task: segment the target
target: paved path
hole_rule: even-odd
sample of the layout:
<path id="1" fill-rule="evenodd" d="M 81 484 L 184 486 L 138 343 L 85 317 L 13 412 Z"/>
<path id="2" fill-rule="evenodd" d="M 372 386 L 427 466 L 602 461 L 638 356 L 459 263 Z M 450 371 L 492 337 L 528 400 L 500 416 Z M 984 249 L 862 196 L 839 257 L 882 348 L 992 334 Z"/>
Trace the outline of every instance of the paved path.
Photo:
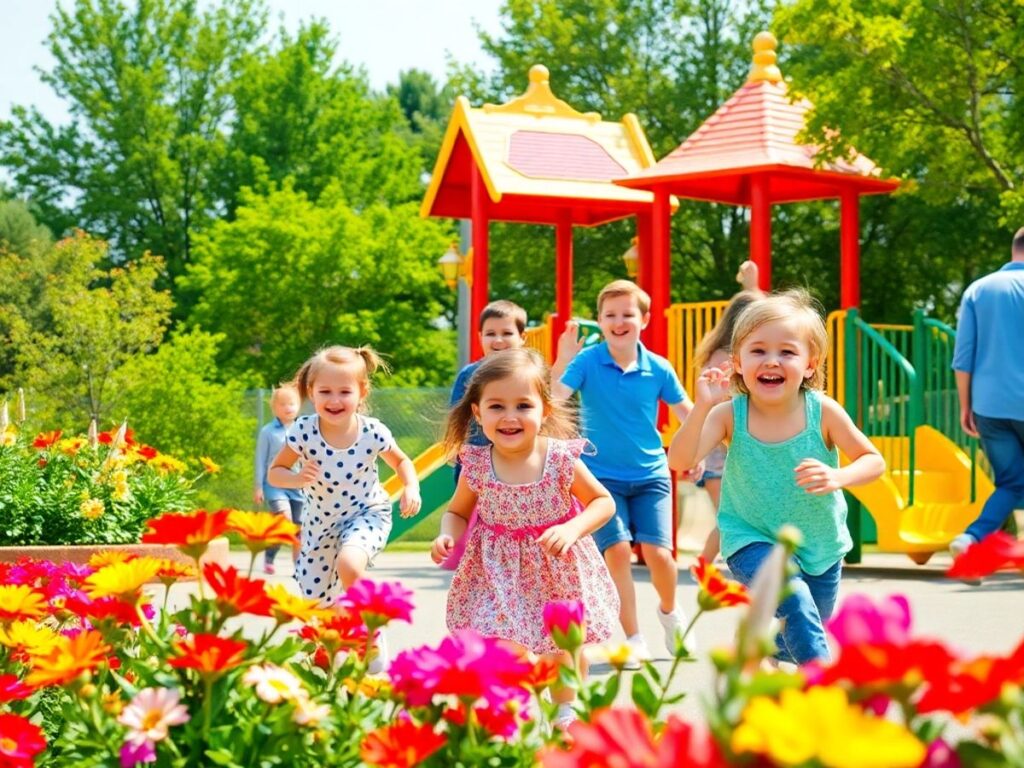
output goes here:
<path id="1" fill-rule="evenodd" d="M 927 566 L 915 566 L 905 555 L 867 554 L 862 565 L 846 567 L 839 597 L 857 592 L 877 597 L 903 592 L 911 602 L 914 635 L 939 637 L 961 650 L 972 652 L 1007 653 L 1024 637 L 1024 575 L 1000 574 L 975 588 L 943 577 L 943 572 L 950 562 L 948 554 L 937 554 Z M 387 630 L 391 653 L 425 644 L 436 645 L 445 635 L 445 602 L 451 574 L 434 566 L 426 553 L 383 553 L 369 574 L 375 579 L 400 581 L 415 592 L 415 608 L 412 625 L 397 623 Z M 712 669 L 703 652 L 712 647 L 731 644 L 741 609 L 728 609 L 705 615 L 697 624 L 700 661 L 687 666 L 678 679 L 680 688 L 693 694 L 680 704 L 685 714 L 696 715 L 701 694 L 711 692 Z M 655 616 L 656 598 L 645 567 L 634 566 L 641 628 L 660 666 L 667 670 L 669 661 L 660 624 Z M 690 556 L 680 555 L 679 604 L 688 612 L 695 608 L 696 585 L 686 569 L 693 562 Z M 278 555 L 278 573 L 268 579 L 295 587 L 286 553 Z M 173 602 L 180 605 L 190 590 L 183 585 L 172 589 Z M 248 553 L 232 552 L 232 562 L 240 568 L 248 568 Z M 260 620 L 246 620 L 246 631 L 258 631 Z M 609 667 L 598 665 L 591 672 L 598 675 L 609 673 Z"/>

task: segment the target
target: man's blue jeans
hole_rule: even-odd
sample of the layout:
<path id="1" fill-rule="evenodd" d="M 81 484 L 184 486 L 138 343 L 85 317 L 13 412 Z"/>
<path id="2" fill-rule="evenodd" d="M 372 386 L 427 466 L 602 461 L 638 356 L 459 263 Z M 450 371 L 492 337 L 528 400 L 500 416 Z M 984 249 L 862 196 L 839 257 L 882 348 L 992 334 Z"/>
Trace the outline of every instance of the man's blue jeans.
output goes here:
<path id="1" fill-rule="evenodd" d="M 793 593 L 780 604 L 776 615 L 783 623 L 783 627 L 776 641 L 779 649 L 776 657 L 780 660 L 801 664 L 817 659 L 825 661 L 831 659 L 823 623 L 832 615 L 837 597 L 841 574 L 841 559 L 821 575 L 811 575 L 800 569 L 788 584 Z M 744 547 L 727 559 L 728 567 L 735 578 L 748 587 L 755 575 L 768 557 L 773 545 L 765 542 L 757 542 Z"/>
<path id="2" fill-rule="evenodd" d="M 1024 421 L 1000 418 L 992 418 L 974 414 L 975 422 L 980 435 L 983 450 L 993 470 L 996 489 L 986 502 L 980 515 L 965 531 L 977 541 L 1000 529 L 1016 507 L 1024 504 Z"/>

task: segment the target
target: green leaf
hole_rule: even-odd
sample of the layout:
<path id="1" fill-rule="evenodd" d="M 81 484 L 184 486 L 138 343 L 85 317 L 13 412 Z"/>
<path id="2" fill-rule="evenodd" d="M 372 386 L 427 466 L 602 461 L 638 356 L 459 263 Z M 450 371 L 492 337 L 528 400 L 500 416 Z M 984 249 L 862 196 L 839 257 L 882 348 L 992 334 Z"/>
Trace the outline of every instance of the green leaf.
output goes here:
<path id="1" fill-rule="evenodd" d="M 632 686 L 632 697 L 633 701 L 640 710 L 649 717 L 655 717 L 657 714 L 658 702 L 658 695 L 649 679 L 642 673 L 637 673 L 633 675 Z"/>

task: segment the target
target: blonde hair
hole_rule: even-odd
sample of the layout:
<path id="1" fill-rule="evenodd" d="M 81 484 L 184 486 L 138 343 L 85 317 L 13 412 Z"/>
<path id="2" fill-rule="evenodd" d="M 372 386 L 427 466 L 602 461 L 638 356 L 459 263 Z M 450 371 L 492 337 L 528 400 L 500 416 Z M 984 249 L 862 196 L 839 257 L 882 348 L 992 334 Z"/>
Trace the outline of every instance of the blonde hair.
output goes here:
<path id="1" fill-rule="evenodd" d="M 289 381 L 287 382 L 282 382 L 273 389 L 270 398 L 270 402 L 273 407 L 278 401 L 280 396 L 286 393 L 290 393 L 300 400 L 302 399 L 300 395 L 297 387 L 293 381 Z"/>
<path id="2" fill-rule="evenodd" d="M 741 291 L 732 298 L 718 321 L 711 331 L 706 334 L 700 342 L 694 353 L 694 367 L 699 371 L 705 367 L 713 354 L 719 350 L 731 352 L 731 344 L 733 332 L 737 321 L 742 312 L 752 303 L 762 297 L 762 294 L 752 291 Z"/>
<path id="3" fill-rule="evenodd" d="M 649 294 L 631 281 L 620 279 L 607 284 L 599 293 L 597 300 L 597 310 L 599 315 L 606 300 L 622 296 L 634 296 L 638 307 L 642 314 L 646 314 L 650 311 L 651 300 Z"/>
<path id="4" fill-rule="evenodd" d="M 794 289 L 760 298 L 749 304 L 739 316 L 732 334 L 731 347 L 733 354 L 738 354 L 743 342 L 759 327 L 770 322 L 795 320 L 802 325 L 814 370 L 813 375 L 801 381 L 801 388 L 821 390 L 824 385 L 824 364 L 828 346 L 828 338 L 820 305 L 808 292 L 802 289 Z M 739 371 L 734 371 L 732 378 L 732 385 L 742 393 L 749 394 Z"/>
<path id="5" fill-rule="evenodd" d="M 504 350 L 501 354 L 486 357 L 470 378 L 465 394 L 449 413 L 447 420 L 443 442 L 446 454 L 451 459 L 455 458 L 468 437 L 474 420 L 472 405 L 479 406 L 484 389 L 488 384 L 508 378 L 514 375 L 525 374 L 540 397 L 546 415 L 539 434 L 562 439 L 570 439 L 578 436 L 576 421 L 565 401 L 552 399 L 547 365 L 536 351 L 526 348 Z"/>
<path id="6" fill-rule="evenodd" d="M 301 366 L 294 379 L 294 386 L 302 399 L 310 399 L 310 394 L 318 375 L 325 367 L 332 366 L 356 369 L 361 388 L 361 397 L 364 401 L 370 390 L 371 378 L 378 369 L 389 374 L 389 368 L 377 352 L 368 346 L 352 347 L 335 345 L 321 349 Z"/>

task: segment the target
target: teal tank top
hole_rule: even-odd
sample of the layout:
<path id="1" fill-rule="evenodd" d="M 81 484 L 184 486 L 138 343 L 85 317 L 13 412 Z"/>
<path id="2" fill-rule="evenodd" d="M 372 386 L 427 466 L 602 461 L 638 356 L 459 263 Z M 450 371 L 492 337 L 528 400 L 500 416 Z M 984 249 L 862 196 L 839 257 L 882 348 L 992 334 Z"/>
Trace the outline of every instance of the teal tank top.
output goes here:
<path id="1" fill-rule="evenodd" d="M 822 496 L 810 494 L 796 485 L 794 469 L 807 457 L 833 467 L 838 467 L 838 450 L 827 448 L 821 433 L 821 393 L 808 389 L 804 394 L 806 426 L 802 432 L 780 443 L 765 443 L 750 435 L 748 428 L 748 399 L 746 395 L 737 395 L 732 399 L 734 426 L 723 473 L 718 520 L 723 558 L 728 558 L 749 544 L 760 542 L 775 543 L 777 531 L 785 524 L 795 525 L 801 531 L 804 541 L 794 554 L 801 569 L 810 575 L 819 575 L 839 561 L 853 546 L 846 524 L 847 506 L 841 490 Z"/>

